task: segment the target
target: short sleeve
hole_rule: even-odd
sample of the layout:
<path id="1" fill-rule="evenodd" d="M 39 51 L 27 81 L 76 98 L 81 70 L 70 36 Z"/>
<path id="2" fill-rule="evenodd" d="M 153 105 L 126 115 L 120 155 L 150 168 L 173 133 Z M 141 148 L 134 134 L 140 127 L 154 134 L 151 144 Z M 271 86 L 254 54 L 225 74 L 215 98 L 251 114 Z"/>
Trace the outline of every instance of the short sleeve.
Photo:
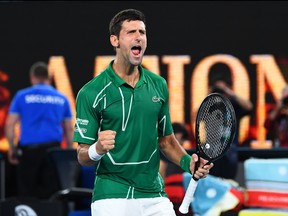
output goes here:
<path id="1" fill-rule="evenodd" d="M 161 85 L 160 84 L 161 95 L 162 93 L 161 97 L 163 101 L 163 103 L 159 113 L 158 120 L 158 135 L 159 137 L 166 136 L 172 134 L 173 130 L 170 116 L 169 105 L 169 93 L 167 84 L 165 79 L 163 79 Z"/>
<path id="2" fill-rule="evenodd" d="M 98 138 L 99 122 L 99 118 L 96 112 L 96 108 L 93 108 L 93 102 L 89 96 L 88 92 L 86 91 L 82 91 L 80 90 L 77 96 L 76 101 L 76 120 L 74 130 L 74 142 L 89 144 L 93 144 Z"/>

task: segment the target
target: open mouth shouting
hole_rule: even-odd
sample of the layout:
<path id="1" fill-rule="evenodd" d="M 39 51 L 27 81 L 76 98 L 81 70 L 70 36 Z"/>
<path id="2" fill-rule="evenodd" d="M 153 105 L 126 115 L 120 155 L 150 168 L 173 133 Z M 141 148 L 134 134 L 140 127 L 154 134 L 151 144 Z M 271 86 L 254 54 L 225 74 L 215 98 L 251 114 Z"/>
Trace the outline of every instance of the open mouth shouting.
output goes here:
<path id="1" fill-rule="evenodd" d="M 142 47 L 140 46 L 133 46 L 131 50 L 133 55 L 136 57 L 140 57 L 142 49 Z"/>

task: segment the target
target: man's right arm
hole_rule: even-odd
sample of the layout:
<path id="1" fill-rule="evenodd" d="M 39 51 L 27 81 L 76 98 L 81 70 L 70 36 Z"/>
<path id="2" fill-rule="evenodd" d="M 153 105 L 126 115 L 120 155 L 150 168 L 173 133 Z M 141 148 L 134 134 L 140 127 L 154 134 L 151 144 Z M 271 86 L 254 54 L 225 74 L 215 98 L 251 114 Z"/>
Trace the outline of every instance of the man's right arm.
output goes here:
<path id="1" fill-rule="evenodd" d="M 79 143 L 77 149 L 77 154 L 78 160 L 81 165 L 86 166 L 95 165 L 96 161 L 91 160 L 88 153 L 89 149 L 89 148 L 91 145 Z"/>
<path id="2" fill-rule="evenodd" d="M 78 160 L 81 165 L 91 165 L 95 164 L 95 162 L 99 161 L 107 152 L 115 147 L 115 141 L 116 131 L 108 130 L 104 130 L 106 131 L 100 131 L 98 134 L 98 141 L 91 145 L 87 144 L 79 143 L 78 147 L 77 148 L 77 152 Z"/>

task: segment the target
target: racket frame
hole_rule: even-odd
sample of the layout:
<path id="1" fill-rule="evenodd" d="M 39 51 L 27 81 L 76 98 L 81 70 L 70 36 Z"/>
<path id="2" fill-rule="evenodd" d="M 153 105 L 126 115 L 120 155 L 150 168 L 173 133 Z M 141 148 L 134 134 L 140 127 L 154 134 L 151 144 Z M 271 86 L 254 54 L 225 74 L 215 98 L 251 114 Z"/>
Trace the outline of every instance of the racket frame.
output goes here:
<path id="1" fill-rule="evenodd" d="M 183 200 L 179 208 L 179 211 L 183 214 L 187 214 L 189 209 L 189 206 L 193 199 L 195 191 L 197 187 L 199 179 L 194 176 L 195 173 L 199 167 L 200 163 L 200 156 L 208 161 L 204 166 L 211 163 L 216 160 L 220 158 L 227 152 L 231 145 L 235 137 L 236 127 L 236 118 L 235 111 L 229 99 L 225 96 L 219 93 L 212 93 L 208 95 L 207 95 L 202 102 L 198 110 L 195 122 L 196 124 L 195 130 L 196 148 L 196 153 L 198 156 L 198 161 L 196 162 L 194 172 L 190 181 Z M 222 100 L 227 107 L 228 105 L 228 110 L 231 111 L 232 126 L 231 130 L 233 130 L 230 135 L 232 135 L 232 137 L 230 137 L 230 141 L 226 146 L 225 148 L 217 157 L 213 158 L 208 157 L 199 145 L 200 145 L 198 141 L 199 115 L 202 108 L 205 104 L 205 102 L 214 96 L 222 97 L 221 98 Z"/>

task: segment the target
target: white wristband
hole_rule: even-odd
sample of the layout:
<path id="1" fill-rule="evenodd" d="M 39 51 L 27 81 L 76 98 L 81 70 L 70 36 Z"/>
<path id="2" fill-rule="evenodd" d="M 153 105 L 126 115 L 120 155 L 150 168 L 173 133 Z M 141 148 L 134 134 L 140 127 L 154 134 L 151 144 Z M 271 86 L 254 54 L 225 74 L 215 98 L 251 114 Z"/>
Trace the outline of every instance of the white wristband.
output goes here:
<path id="1" fill-rule="evenodd" d="M 98 154 L 96 150 L 96 143 L 95 143 L 91 145 L 88 150 L 88 154 L 90 159 L 94 161 L 98 161 L 106 154 L 100 155 Z"/>

